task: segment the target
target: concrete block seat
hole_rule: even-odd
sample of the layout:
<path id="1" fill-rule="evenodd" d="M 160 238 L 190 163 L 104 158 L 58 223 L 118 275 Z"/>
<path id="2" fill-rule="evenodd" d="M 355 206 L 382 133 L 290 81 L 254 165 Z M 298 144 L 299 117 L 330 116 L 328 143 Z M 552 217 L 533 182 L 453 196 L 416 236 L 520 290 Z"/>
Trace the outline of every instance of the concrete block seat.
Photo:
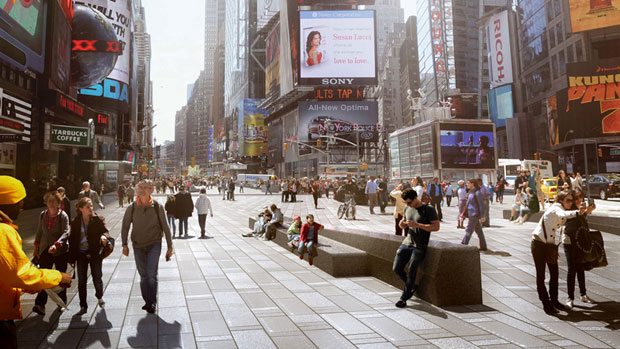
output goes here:
<path id="1" fill-rule="evenodd" d="M 527 222 L 539 222 L 544 212 L 542 210 L 538 212 L 533 214 L 530 214 L 527 219 Z M 503 218 L 509 220 L 511 217 L 511 210 L 503 210 Z"/>
<path id="2" fill-rule="evenodd" d="M 322 233 L 324 230 L 319 234 L 319 243 L 317 247 L 317 255 L 313 260 L 313 265 L 335 277 L 346 277 L 365 276 L 369 275 L 367 263 L 367 253 L 357 248 L 342 243 L 326 237 Z M 284 248 L 291 250 L 286 233 L 290 224 L 286 224 L 276 229 L 276 237 L 272 241 Z M 249 228 L 252 230 L 257 218 L 249 217 Z M 303 258 L 308 259 L 307 254 Z M 297 254 L 296 249 L 293 253 Z"/>
<path id="3" fill-rule="evenodd" d="M 356 230 L 341 227 L 337 228 L 326 225 L 320 233 L 319 240 L 318 255 L 314 260 L 314 265 L 335 277 L 354 276 L 372 276 L 400 289 L 404 284 L 393 271 L 393 264 L 396 253 L 402 242 L 403 237 L 389 234 Z M 448 306 L 482 304 L 482 290 L 480 256 L 477 246 L 468 246 L 447 242 L 433 241 L 431 237 L 425 258 L 418 271 L 416 296 L 438 306 Z M 277 230 L 275 242 L 290 251 L 286 234 L 288 223 Z M 249 224 L 252 229 L 256 218 L 249 217 Z"/>

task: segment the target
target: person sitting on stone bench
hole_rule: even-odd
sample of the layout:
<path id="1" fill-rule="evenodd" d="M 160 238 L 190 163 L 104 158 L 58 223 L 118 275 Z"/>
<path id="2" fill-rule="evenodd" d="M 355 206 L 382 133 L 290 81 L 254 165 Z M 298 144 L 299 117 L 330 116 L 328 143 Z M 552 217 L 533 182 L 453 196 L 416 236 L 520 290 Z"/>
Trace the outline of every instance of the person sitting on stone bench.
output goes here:
<path id="1" fill-rule="evenodd" d="M 402 195 L 405 205 L 404 216 L 400 223 L 400 227 L 407 230 L 408 233 L 396 253 L 393 267 L 393 271 L 406 283 L 399 301 L 395 305 L 400 308 L 406 308 L 406 303 L 414 294 L 417 288 L 415 284 L 418 267 L 424 259 L 431 232 L 438 231 L 440 227 L 440 222 L 434 208 L 428 204 L 421 201 L 417 196 L 417 192 L 410 188 L 403 191 Z M 409 262 L 409 268 L 405 272 L 405 267 Z"/>
<path id="2" fill-rule="evenodd" d="M 273 203 L 270 207 L 273 214 L 273 219 L 272 217 L 271 223 L 275 225 L 275 227 L 281 227 L 283 223 L 284 217 L 280 209 L 274 204 Z"/>
<path id="3" fill-rule="evenodd" d="M 307 222 L 302 226 L 300 234 L 298 251 L 300 259 L 303 259 L 304 254 L 306 249 L 309 257 L 309 265 L 313 265 L 313 258 L 317 256 L 318 235 L 319 231 L 323 229 L 324 226 L 314 221 L 314 216 L 310 214 L 306 216 Z"/>
<path id="4" fill-rule="evenodd" d="M 254 224 L 253 231 L 249 233 L 241 235 L 244 237 L 251 237 L 256 235 L 260 235 L 260 234 L 263 229 L 263 225 L 271 220 L 272 219 L 266 220 L 265 217 L 266 214 L 269 213 L 270 217 L 272 216 L 271 212 L 265 207 L 262 212 L 258 214 L 256 221 Z"/>
<path id="5" fill-rule="evenodd" d="M 291 252 L 294 252 L 298 248 L 302 223 L 300 215 L 293 216 L 293 220 L 287 232 L 288 246 L 291 247 Z"/>
<path id="6" fill-rule="evenodd" d="M 522 224 L 527 221 L 529 215 L 534 214 L 540 211 L 540 207 L 538 198 L 533 189 L 528 187 L 526 190 L 527 199 L 525 199 L 527 206 L 522 206 L 520 209 L 520 217 L 513 222 L 516 224 Z"/>

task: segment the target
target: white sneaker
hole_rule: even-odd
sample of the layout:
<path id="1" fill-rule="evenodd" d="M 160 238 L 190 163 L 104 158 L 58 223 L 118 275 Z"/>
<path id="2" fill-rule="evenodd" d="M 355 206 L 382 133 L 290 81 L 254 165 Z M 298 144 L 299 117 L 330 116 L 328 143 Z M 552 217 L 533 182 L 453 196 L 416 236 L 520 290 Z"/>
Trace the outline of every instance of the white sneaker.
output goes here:
<path id="1" fill-rule="evenodd" d="M 101 308 L 102 307 L 105 305 L 105 301 L 101 298 L 102 299 L 98 299 L 98 304 Z"/>
<path id="2" fill-rule="evenodd" d="M 574 303 L 573 305 L 573 300 L 571 299 L 567 299 L 566 303 L 565 303 L 567 308 L 569 309 L 573 309 Z"/>
<path id="3" fill-rule="evenodd" d="M 580 297 L 581 302 L 589 304 L 591 304 L 594 302 L 586 295 L 584 295 Z"/>

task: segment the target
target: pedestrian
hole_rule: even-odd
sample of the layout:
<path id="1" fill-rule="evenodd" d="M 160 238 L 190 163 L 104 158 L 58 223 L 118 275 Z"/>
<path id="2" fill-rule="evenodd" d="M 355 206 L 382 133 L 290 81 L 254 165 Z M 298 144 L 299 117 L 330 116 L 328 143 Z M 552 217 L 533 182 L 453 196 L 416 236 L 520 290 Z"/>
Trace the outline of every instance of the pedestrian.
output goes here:
<path id="1" fill-rule="evenodd" d="M 374 176 L 371 176 L 369 180 L 368 180 L 366 184 L 365 193 L 368 199 L 370 214 L 374 214 L 374 208 L 377 204 L 377 193 L 378 189 Z"/>
<path id="2" fill-rule="evenodd" d="M 138 196 L 136 202 L 127 208 L 123 218 L 121 234 L 123 246 L 123 255 L 129 256 L 128 240 L 130 227 L 132 228 L 131 238 L 135 261 L 140 277 L 140 285 L 142 297 L 146 304 L 141 308 L 149 313 L 154 313 L 157 305 L 158 269 L 159 258 L 161 254 L 162 244 L 161 239 L 165 236 L 167 247 L 167 251 L 165 255 L 166 261 L 170 260 L 174 252 L 170 230 L 165 218 L 164 208 L 152 198 L 153 186 L 151 180 L 143 180 L 136 186 Z"/>
<path id="3" fill-rule="evenodd" d="M 240 181 L 240 193 L 243 193 L 244 191 L 244 186 L 245 186 L 247 181 Z"/>
<path id="4" fill-rule="evenodd" d="M 63 187 L 59 187 L 58 186 L 57 191 L 60 195 L 62 199 L 60 209 L 65 212 L 68 218 L 69 222 L 71 222 L 71 202 L 69 199 L 65 194 L 65 188 Z"/>
<path id="5" fill-rule="evenodd" d="M 505 178 L 504 180 L 503 175 L 498 182 L 497 185 L 497 191 L 496 200 L 501 204 L 503 204 L 503 200 L 506 183 Z"/>
<path id="6" fill-rule="evenodd" d="M 447 207 L 450 207 L 453 194 L 454 191 L 452 186 L 450 182 L 447 182 L 446 188 L 445 189 L 446 201 Z"/>
<path id="7" fill-rule="evenodd" d="M 385 177 L 378 177 L 377 181 L 379 181 L 377 184 L 378 188 L 378 192 L 377 192 L 379 204 L 380 209 L 381 213 L 385 213 L 385 210 L 388 204 L 388 191 L 387 182 Z"/>
<path id="8" fill-rule="evenodd" d="M 301 231 L 302 223 L 301 217 L 299 215 L 295 215 L 291 223 L 288 230 L 287 229 L 287 234 L 288 246 L 291 247 L 291 252 L 294 252 L 298 248 L 300 235 Z"/>
<path id="9" fill-rule="evenodd" d="M 318 181 L 313 181 L 311 185 L 311 192 L 313 197 L 315 209 L 318 209 L 318 201 L 320 194 L 320 189 Z"/>
<path id="10" fill-rule="evenodd" d="M 487 251 L 487 246 L 481 223 L 482 224 L 485 220 L 484 213 L 484 199 L 479 187 L 479 183 L 477 179 L 471 179 L 467 182 L 469 191 L 466 206 L 465 215 L 468 219 L 468 224 L 463 238 L 461 243 L 467 246 L 474 231 L 477 235 L 479 240 L 479 251 Z"/>
<path id="11" fill-rule="evenodd" d="M 395 209 L 394 213 L 395 225 L 395 234 L 402 237 L 403 230 L 400 226 L 400 222 L 404 216 L 405 203 L 402 197 L 403 191 L 411 187 L 406 183 L 400 185 L 391 192 L 390 196 L 395 199 Z M 407 234 L 407 230 L 405 230 L 405 234 Z"/>
<path id="12" fill-rule="evenodd" d="M 300 260 L 302 259 L 306 250 L 308 253 L 308 259 L 309 265 L 313 266 L 313 258 L 317 256 L 318 237 L 319 231 L 323 229 L 324 226 L 314 221 L 314 216 L 310 214 L 306 216 L 307 222 L 302 226 L 300 234 L 298 251 Z"/>
<path id="13" fill-rule="evenodd" d="M 93 203 L 93 204 L 97 204 L 101 209 L 105 209 L 105 207 L 101 201 L 99 196 L 96 191 L 91 190 L 90 188 L 90 184 L 87 180 L 82 183 L 82 190 L 78 195 L 78 202 L 81 198 L 85 197 L 90 198 Z"/>
<path id="14" fill-rule="evenodd" d="M 234 196 L 235 188 L 235 184 L 231 177 L 228 186 L 229 196 L 229 200 L 235 201 Z"/>
<path id="15" fill-rule="evenodd" d="M 468 192 L 465 186 L 465 182 L 462 180 L 458 180 L 458 187 L 457 192 L 459 203 L 458 205 L 459 209 L 459 215 L 457 219 L 457 229 L 465 229 L 464 222 L 464 216 L 467 205 Z"/>
<path id="16" fill-rule="evenodd" d="M 33 256 L 38 262 L 39 267 L 49 269 L 53 268 L 61 272 L 66 272 L 67 268 L 67 263 L 68 241 L 70 230 L 70 222 L 66 213 L 60 208 L 62 200 L 59 192 L 49 192 L 44 195 L 44 201 L 47 207 L 40 215 L 34 243 L 34 249 Z M 45 315 L 45 305 L 47 302 L 47 293 L 40 291 L 35 300 L 35 305 L 32 310 L 39 315 Z M 66 304 L 67 300 L 66 294 L 66 290 L 62 290 L 58 295 Z"/>
<path id="17" fill-rule="evenodd" d="M 291 202 L 296 202 L 296 198 L 299 187 L 299 185 L 297 181 L 293 180 L 290 189 L 291 198 Z"/>
<path id="18" fill-rule="evenodd" d="M 176 202 L 175 195 L 172 195 L 172 194 L 167 196 L 167 200 L 165 204 L 165 208 L 167 219 L 168 224 L 172 227 L 172 237 L 174 238 L 176 234 L 176 226 L 175 222 L 176 218 Z"/>
<path id="19" fill-rule="evenodd" d="M 542 302 L 545 313 L 550 314 L 556 314 L 561 310 L 565 310 L 565 308 L 558 300 L 558 285 L 559 281 L 558 260 L 558 248 L 560 241 L 560 228 L 565 224 L 567 219 L 573 218 L 587 213 L 591 213 L 594 208 L 593 206 L 586 208 L 582 206 L 578 209 L 572 210 L 574 198 L 570 191 L 562 191 L 557 194 L 554 203 L 545 212 L 532 234 L 531 250 L 535 266 L 537 290 L 540 301 Z M 549 283 L 549 291 L 545 285 L 545 278 L 546 268 L 548 268 L 550 276 Z"/>
<path id="20" fill-rule="evenodd" d="M 131 183 L 128 183 L 126 192 L 127 198 L 127 202 L 130 204 L 134 202 L 134 198 L 135 194 L 133 187 Z M 172 188 L 171 191 L 172 193 Z"/>
<path id="21" fill-rule="evenodd" d="M 520 215 L 521 210 L 525 207 L 527 207 L 522 189 L 518 188 L 516 191 L 515 196 L 515 203 L 512 205 L 511 210 L 511 216 L 510 221 L 515 221 Z"/>
<path id="22" fill-rule="evenodd" d="M 284 217 L 280 209 L 274 204 L 273 203 L 270 207 L 271 211 L 273 215 L 271 222 L 272 223 L 277 227 L 278 227 L 282 226 L 284 218 Z"/>
<path id="23" fill-rule="evenodd" d="M 577 236 L 580 232 L 588 234 L 589 230 L 587 219 L 587 214 L 583 214 L 567 220 L 563 229 L 562 240 L 563 247 L 567 263 L 567 288 L 568 298 L 566 301 L 566 308 L 571 309 L 574 307 L 575 277 L 577 278 L 580 292 L 580 301 L 587 304 L 593 303 L 591 299 L 587 296 L 585 280 L 585 269 L 581 259 L 583 253 L 579 246 Z M 576 210 L 581 207 L 584 200 L 584 193 L 580 187 L 574 186 L 572 193 L 574 201 L 571 210 Z M 593 201 L 591 205 L 595 208 Z"/>
<path id="24" fill-rule="evenodd" d="M 520 213 L 520 217 L 514 222 L 517 224 L 522 224 L 528 220 L 528 216 L 536 213 L 540 211 L 539 201 L 535 193 L 529 186 L 526 190 L 526 194 L 524 195 L 524 199 L 525 207 L 521 207 Z"/>
<path id="25" fill-rule="evenodd" d="M 572 189 L 572 187 L 570 179 L 566 174 L 564 170 L 560 170 L 557 177 L 557 190 L 560 191 Z"/>
<path id="26" fill-rule="evenodd" d="M 39 269 L 33 265 L 22 249 L 22 240 L 13 221 L 17 219 L 23 207 L 26 191 L 22 182 L 10 176 L 0 176 L 0 275 L 3 275 L 0 279 L 0 348 L 17 348 L 17 329 L 14 321 L 23 319 L 20 300 L 22 292 L 33 293 L 58 286 L 67 287 L 71 285 L 71 274 L 64 273 L 57 270 Z"/>
<path id="27" fill-rule="evenodd" d="M 195 205 L 198 215 L 198 220 L 201 231 L 201 238 L 210 238 L 210 236 L 205 236 L 206 230 L 205 228 L 207 215 L 209 212 L 212 218 L 213 216 L 213 212 L 210 200 L 209 199 L 206 194 L 206 190 L 203 186 L 200 191 L 200 193 Z"/>
<path id="28" fill-rule="evenodd" d="M 87 299 L 87 291 L 88 269 L 90 265 L 92 279 L 95 290 L 95 295 L 98 300 L 98 304 L 101 308 L 105 303 L 103 299 L 102 262 L 102 247 L 106 246 L 110 237 L 109 231 L 105 225 L 104 218 L 97 215 L 94 211 L 92 200 L 87 197 L 82 197 L 77 204 L 77 215 L 71 223 L 71 231 L 69 239 L 69 249 L 68 262 L 74 268 L 77 263 L 78 286 L 79 300 L 81 309 L 79 314 L 86 314 L 88 306 Z"/>
<path id="29" fill-rule="evenodd" d="M 119 205 L 118 208 L 123 208 L 125 192 L 125 189 L 123 184 L 121 184 L 118 186 L 117 193 Z"/>
<path id="30" fill-rule="evenodd" d="M 273 195 L 270 189 L 271 185 L 271 180 L 268 179 L 266 182 L 265 187 L 266 185 L 265 194 L 265 195 L 270 194 L 268 195 Z"/>
<path id="31" fill-rule="evenodd" d="M 535 185 L 534 192 L 535 192 L 540 204 L 540 207 L 543 211 L 545 208 L 545 196 L 543 191 L 542 190 L 543 179 L 539 168 L 536 168 L 534 173 L 535 177 Z"/>
<path id="32" fill-rule="evenodd" d="M 175 194 L 176 210 L 176 216 L 179 220 L 179 237 L 185 236 L 186 239 L 188 236 L 188 218 L 191 217 L 194 209 L 193 201 L 191 197 L 191 193 L 185 191 L 185 186 L 181 186 L 179 192 Z"/>
<path id="33" fill-rule="evenodd" d="M 405 308 L 409 299 L 413 296 L 418 286 L 416 283 L 417 269 L 424 259 L 426 251 L 430 238 L 430 233 L 440 230 L 440 223 L 435 210 L 431 205 L 425 204 L 419 200 L 417 193 L 414 189 L 406 188 L 401 195 L 405 204 L 404 215 L 399 224 L 401 228 L 407 231 L 406 237 L 401 244 L 396 254 L 393 266 L 393 270 L 401 279 L 405 284 L 400 298 L 395 305 L 400 308 Z M 409 269 L 405 271 L 406 264 L 409 264 Z"/>
<path id="34" fill-rule="evenodd" d="M 288 202 L 289 200 L 289 194 L 288 185 L 287 181 L 283 180 L 281 182 L 281 190 L 282 192 L 281 197 L 281 201 L 284 202 Z"/>
<path id="35" fill-rule="evenodd" d="M 332 185 L 330 181 L 328 180 L 327 179 L 324 183 L 324 188 L 326 199 L 329 199 L 329 195 L 331 186 Z"/>
<path id="36" fill-rule="evenodd" d="M 490 219 L 489 215 L 490 211 L 490 201 L 491 193 L 489 187 L 483 183 L 482 179 L 479 178 L 478 181 L 479 186 L 479 190 L 481 193 L 483 198 L 484 206 L 484 220 L 485 221 L 481 222 L 483 227 L 490 227 Z"/>
<path id="37" fill-rule="evenodd" d="M 438 177 L 434 177 L 432 182 L 428 186 L 427 192 L 430 196 L 431 200 L 431 204 L 435 209 L 437 213 L 439 220 L 441 221 L 443 217 L 442 216 L 441 204 L 443 200 L 444 192 L 443 194 L 443 189 L 439 183 Z"/>

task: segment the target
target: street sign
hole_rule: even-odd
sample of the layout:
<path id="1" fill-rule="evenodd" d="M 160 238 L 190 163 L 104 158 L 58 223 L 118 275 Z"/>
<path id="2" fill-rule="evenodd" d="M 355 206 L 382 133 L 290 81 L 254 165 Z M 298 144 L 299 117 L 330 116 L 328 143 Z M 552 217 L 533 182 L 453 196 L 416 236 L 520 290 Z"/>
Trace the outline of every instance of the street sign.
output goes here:
<path id="1" fill-rule="evenodd" d="M 611 149 L 610 151 L 610 155 L 613 156 L 620 155 L 620 149 Z"/>
<path id="2" fill-rule="evenodd" d="M 89 143 L 90 135 L 90 127 L 79 127 L 59 125 L 53 125 L 52 123 L 50 131 L 50 138 L 51 144 L 62 145 L 74 146 L 81 147 L 88 147 L 90 142 Z"/>

